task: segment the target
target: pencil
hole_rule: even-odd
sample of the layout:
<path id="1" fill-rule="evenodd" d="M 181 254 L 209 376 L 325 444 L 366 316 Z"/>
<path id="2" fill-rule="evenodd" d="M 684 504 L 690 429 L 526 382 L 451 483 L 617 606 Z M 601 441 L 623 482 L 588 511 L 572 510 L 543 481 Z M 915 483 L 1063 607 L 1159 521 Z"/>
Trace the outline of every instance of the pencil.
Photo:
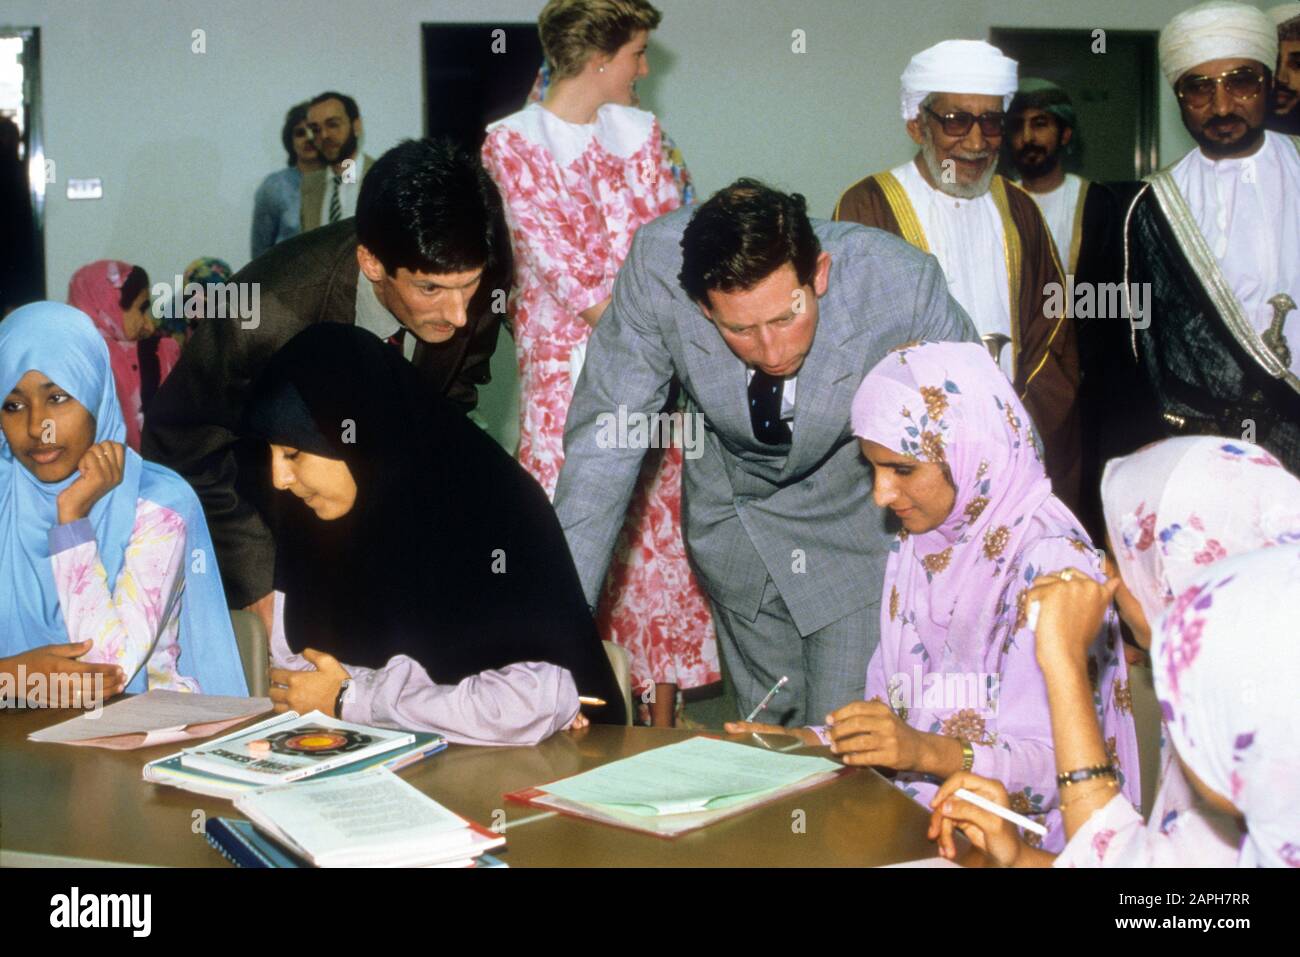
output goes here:
<path id="1" fill-rule="evenodd" d="M 979 795 L 964 788 L 959 788 L 953 793 L 956 797 L 965 800 L 1022 828 L 1044 837 L 1048 834 L 1046 828 L 1039 824 L 1015 812 L 1000 806 Z"/>

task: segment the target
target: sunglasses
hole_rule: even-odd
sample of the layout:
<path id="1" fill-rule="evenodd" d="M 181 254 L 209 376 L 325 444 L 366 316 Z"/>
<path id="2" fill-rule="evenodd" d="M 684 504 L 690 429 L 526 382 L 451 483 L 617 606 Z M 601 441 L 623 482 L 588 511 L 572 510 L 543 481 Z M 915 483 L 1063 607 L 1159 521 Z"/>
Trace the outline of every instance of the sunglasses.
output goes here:
<path id="1" fill-rule="evenodd" d="M 968 112 L 963 111 L 941 114 L 926 106 L 925 111 L 938 120 L 945 135 L 952 137 L 964 137 L 969 133 L 973 125 L 978 122 L 982 135 L 987 138 L 999 137 L 1003 135 L 1006 116 L 1005 112 L 987 112 L 977 117 Z"/>
<path id="2" fill-rule="evenodd" d="M 1210 104 L 1216 95 L 1218 87 L 1221 83 L 1230 97 L 1238 101 L 1250 101 L 1262 92 L 1264 85 L 1264 75 L 1249 67 L 1239 67 L 1214 77 L 1199 75 L 1190 75 L 1179 81 L 1176 89 L 1178 98 L 1194 108 L 1201 108 Z"/>

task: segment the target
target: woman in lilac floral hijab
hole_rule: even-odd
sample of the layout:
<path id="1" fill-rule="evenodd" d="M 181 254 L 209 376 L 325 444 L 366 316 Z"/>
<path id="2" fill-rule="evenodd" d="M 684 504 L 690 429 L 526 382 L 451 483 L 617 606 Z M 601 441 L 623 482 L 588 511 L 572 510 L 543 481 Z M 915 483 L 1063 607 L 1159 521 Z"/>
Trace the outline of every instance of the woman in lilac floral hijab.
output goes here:
<path id="1" fill-rule="evenodd" d="M 1295 638 L 1295 623 L 1300 620 L 1300 545 L 1263 549 L 1217 563 L 1179 594 L 1154 630 L 1152 648 L 1154 683 L 1168 735 L 1191 784 L 1208 804 L 1243 821 L 1246 832 L 1241 842 L 1238 866 L 1300 867 L 1300 762 L 1296 758 L 1296 735 L 1300 728 L 1300 699 L 1295 690 L 1300 677 L 1300 645 Z M 1252 654 L 1242 654 L 1242 641 L 1251 642 Z"/>
<path id="2" fill-rule="evenodd" d="M 1097 729 L 1070 712 L 1067 701 L 1080 669 L 1074 649 L 1084 640 L 1085 625 L 1074 625 L 1101 612 L 1113 598 L 1139 643 L 1147 648 L 1163 620 L 1176 614 L 1194 581 L 1227 559 L 1300 542 L 1300 480 L 1288 473 L 1270 453 L 1251 443 L 1214 437 L 1180 437 L 1160 442 L 1108 464 L 1102 481 L 1102 500 L 1118 574 L 1103 588 L 1054 576 L 1040 580 L 1029 598 L 1042 602 L 1038 633 L 1040 661 L 1047 675 L 1058 757 L 1082 767 L 1101 755 Z M 1167 722 L 1161 744 L 1161 780 L 1148 822 L 1097 779 L 1066 787 L 1075 792 L 1065 821 L 1071 841 L 1055 862 L 1024 851 L 1012 831 L 958 800 L 936 813 L 936 822 L 947 816 L 1000 863 L 1018 866 L 1232 866 L 1239 858 L 1240 833 L 1236 821 L 1195 796 L 1170 745 L 1172 731 Z M 1264 635 L 1243 625 L 1234 654 L 1254 671 L 1275 656 L 1261 649 L 1245 652 L 1244 641 L 1264 640 Z M 980 790 L 980 782 L 955 780 L 945 783 L 940 796 L 945 801 L 958 785 Z M 1153 650 L 1157 689 L 1161 682 L 1161 655 Z"/>
<path id="3" fill-rule="evenodd" d="M 1035 662 L 1035 638 L 1027 618 L 1026 594 L 1037 577 L 1074 566 L 1103 581 L 1102 564 L 1078 521 L 1054 495 L 1032 437 L 1029 415 L 982 345 L 970 343 L 922 343 L 896 349 L 867 374 L 852 403 L 852 427 L 874 472 L 874 500 L 897 515 L 902 527 L 887 565 L 882 599 L 880 644 L 869 662 L 864 698 L 829 715 L 827 730 L 817 729 L 847 764 L 894 768 L 897 786 L 927 806 L 943 779 L 964 769 L 997 782 L 1010 806 L 1048 828 L 1042 846 L 1057 852 L 1066 842 L 1057 803 L 1051 719 L 1043 676 Z M 1094 624 L 1088 658 L 1093 701 L 1114 762 L 1122 769 L 1124 793 L 1139 796 L 1137 750 L 1117 621 L 1112 613 Z M 750 725 L 731 724 L 727 730 L 750 730 Z"/>

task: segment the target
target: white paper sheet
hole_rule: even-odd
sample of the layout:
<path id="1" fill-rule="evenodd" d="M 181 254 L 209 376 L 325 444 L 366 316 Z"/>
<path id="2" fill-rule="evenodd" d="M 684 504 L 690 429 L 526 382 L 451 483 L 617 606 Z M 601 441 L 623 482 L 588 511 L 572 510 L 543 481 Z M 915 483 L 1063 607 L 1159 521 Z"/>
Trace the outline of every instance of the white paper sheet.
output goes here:
<path id="1" fill-rule="evenodd" d="M 156 690 L 128 698 L 103 708 L 98 714 L 90 712 L 33 733 L 28 736 L 30 741 L 102 746 L 112 748 L 135 748 L 208 736 L 243 720 L 271 710 L 271 699 L 208 695 Z"/>

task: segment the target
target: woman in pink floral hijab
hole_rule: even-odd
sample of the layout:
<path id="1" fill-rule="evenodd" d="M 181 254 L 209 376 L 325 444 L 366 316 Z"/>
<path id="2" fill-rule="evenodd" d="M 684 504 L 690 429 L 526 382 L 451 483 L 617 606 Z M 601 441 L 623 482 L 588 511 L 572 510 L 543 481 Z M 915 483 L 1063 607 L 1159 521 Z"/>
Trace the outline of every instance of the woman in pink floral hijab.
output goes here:
<path id="1" fill-rule="evenodd" d="M 73 276 L 69 284 L 68 303 L 88 315 L 107 344 L 117 391 L 127 430 L 126 445 L 139 452 L 144 408 L 179 359 L 180 347 L 171 337 L 154 338 L 155 326 L 151 315 L 148 276 L 142 268 L 121 261 L 101 260 L 82 267 Z"/>
<path id="2" fill-rule="evenodd" d="M 1206 803 L 1243 822 L 1245 831 L 1235 863 L 1240 867 L 1300 867 L 1300 763 L 1296 757 L 1296 732 L 1300 725 L 1300 698 L 1295 691 L 1300 675 L 1300 644 L 1296 640 L 1296 622 L 1300 620 L 1300 544 L 1261 549 L 1214 564 L 1180 593 L 1154 630 L 1152 648 L 1154 682 L 1165 725 L 1181 767 Z M 1251 654 L 1242 654 L 1243 642 L 1249 642 Z"/>
<path id="3" fill-rule="evenodd" d="M 1083 631 L 1047 622 L 1050 613 L 1061 609 L 1063 619 L 1083 620 L 1108 605 L 1112 596 L 1140 644 L 1149 645 L 1162 620 L 1176 609 L 1176 598 L 1209 569 L 1229 558 L 1300 541 L 1300 479 L 1290 475 L 1270 453 L 1251 443 L 1214 437 L 1171 438 L 1109 463 L 1102 479 L 1102 501 L 1118 573 L 1103 590 L 1078 581 L 1043 580 L 1031 596 L 1044 602 L 1039 630 L 1040 648 L 1058 649 L 1044 659 L 1050 695 L 1068 693 L 1070 645 Z M 1072 786 L 1078 799 L 1065 822 L 1072 838 L 1055 862 L 1022 852 L 1010 831 L 972 811 L 964 802 L 952 801 L 952 820 L 961 822 L 976 843 L 987 843 L 998 863 L 1034 866 L 1231 866 L 1237 861 L 1240 836 L 1236 822 L 1195 797 L 1172 750 L 1167 720 L 1161 748 L 1161 780 L 1148 822 L 1094 780 Z M 1064 720 L 1053 710 L 1056 733 L 1083 764 L 1099 751 L 1095 731 L 1082 722 Z M 1255 668 L 1273 658 L 1258 649 L 1247 654 L 1239 643 L 1240 659 Z M 946 783 L 940 796 L 946 799 L 954 788 L 973 784 L 959 780 Z M 1156 683 L 1159 690 L 1161 663 L 1155 654 Z M 1256 639 L 1254 631 L 1242 630 L 1242 638 Z"/>

